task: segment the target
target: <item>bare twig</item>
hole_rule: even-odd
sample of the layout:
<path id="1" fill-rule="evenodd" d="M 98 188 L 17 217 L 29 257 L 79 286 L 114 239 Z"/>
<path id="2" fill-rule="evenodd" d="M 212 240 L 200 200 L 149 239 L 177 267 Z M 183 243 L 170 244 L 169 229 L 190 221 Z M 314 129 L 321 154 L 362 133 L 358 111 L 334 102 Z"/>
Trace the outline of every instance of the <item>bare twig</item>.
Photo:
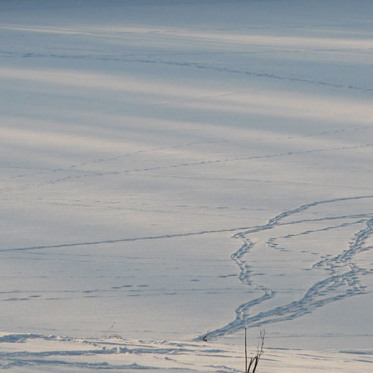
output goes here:
<path id="1" fill-rule="evenodd" d="M 255 373 L 256 370 L 260 359 L 263 353 L 264 345 L 265 334 L 265 330 L 261 330 L 259 338 L 260 338 L 259 342 L 258 342 L 256 355 L 250 359 L 250 363 L 248 364 L 247 356 L 247 352 L 246 331 L 246 327 L 245 329 L 245 373 Z"/>
<path id="2" fill-rule="evenodd" d="M 245 372 L 248 372 L 247 359 L 248 359 L 247 356 L 247 329 L 245 326 Z"/>

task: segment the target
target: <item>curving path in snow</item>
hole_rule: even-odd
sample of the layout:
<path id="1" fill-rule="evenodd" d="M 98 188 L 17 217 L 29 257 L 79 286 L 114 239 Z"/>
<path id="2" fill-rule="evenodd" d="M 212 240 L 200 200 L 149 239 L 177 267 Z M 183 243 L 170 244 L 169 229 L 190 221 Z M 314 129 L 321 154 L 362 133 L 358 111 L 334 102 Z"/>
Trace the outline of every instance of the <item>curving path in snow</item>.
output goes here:
<path id="1" fill-rule="evenodd" d="M 235 311 L 236 315 L 235 319 L 226 325 L 198 338 L 214 339 L 238 332 L 244 328 L 262 327 L 269 324 L 298 318 L 330 303 L 342 300 L 345 298 L 364 294 L 367 290 L 364 284 L 364 277 L 373 273 L 368 263 L 362 263 L 358 261 L 358 255 L 373 249 L 373 245 L 368 243 L 373 233 L 373 212 L 369 209 L 373 196 L 368 195 L 319 201 L 303 205 L 291 210 L 286 211 L 270 219 L 267 224 L 249 229 L 234 235 L 234 237 L 243 241 L 242 245 L 231 257 L 240 269 L 239 280 L 260 295 L 238 306 Z M 323 249 L 321 259 L 302 269 L 308 278 L 314 278 L 314 281 L 303 289 L 303 295 L 288 302 L 281 300 L 290 288 L 281 288 L 281 282 L 273 282 L 274 277 L 269 270 L 273 264 L 278 262 L 277 256 L 284 256 L 286 272 L 282 272 L 279 276 L 290 277 L 300 269 L 291 267 L 292 255 L 299 257 L 300 252 L 307 256 L 313 248 L 307 238 L 324 233 L 337 234 L 345 236 L 346 241 L 344 246 L 336 248 L 333 252 L 327 255 Z M 265 251 L 264 255 L 271 255 L 271 259 L 267 259 L 267 272 L 258 274 L 258 270 L 255 266 L 255 262 L 266 261 L 265 258 L 251 260 L 251 253 L 256 250 L 258 238 L 264 237 L 265 241 L 261 246 Z M 345 204 L 349 205 L 348 212 L 353 206 L 357 213 L 345 215 L 338 213 L 346 208 Z M 306 246 L 301 249 L 297 241 L 301 236 Z M 256 312 L 257 305 L 263 305 L 260 310 Z M 259 275 L 266 281 L 256 280 Z M 316 245 L 323 245 L 321 239 Z M 279 299 L 274 304 L 269 301 Z M 295 277 L 294 281 L 298 282 L 300 278 Z M 354 234 L 348 235 L 352 228 Z M 264 285 L 270 282 L 272 286 Z M 292 252 L 295 248 L 298 253 Z M 317 229 L 311 228 L 317 225 Z M 336 204 L 339 209 L 335 210 Z"/>

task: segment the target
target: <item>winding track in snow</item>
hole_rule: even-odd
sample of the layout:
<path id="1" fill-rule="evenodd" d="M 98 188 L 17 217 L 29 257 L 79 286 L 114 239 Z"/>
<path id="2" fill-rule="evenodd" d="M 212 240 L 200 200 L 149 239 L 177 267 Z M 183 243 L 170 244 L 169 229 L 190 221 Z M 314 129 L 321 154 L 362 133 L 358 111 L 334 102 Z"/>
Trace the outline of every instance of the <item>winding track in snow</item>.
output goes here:
<path id="1" fill-rule="evenodd" d="M 270 219 L 265 225 L 249 229 L 238 233 L 233 236 L 242 240 L 243 244 L 231 257 L 240 269 L 239 278 L 241 282 L 262 293 L 259 297 L 242 304 L 235 309 L 236 317 L 232 322 L 205 335 L 199 336 L 197 340 L 206 338 L 210 340 L 238 332 L 245 327 L 250 328 L 263 326 L 269 324 L 297 318 L 309 313 L 318 308 L 330 303 L 349 297 L 366 293 L 365 287 L 361 283 L 361 276 L 372 272 L 368 269 L 360 267 L 353 262 L 356 254 L 373 249 L 373 246 L 366 246 L 365 244 L 368 238 L 373 235 L 373 214 L 361 214 L 327 217 L 316 219 L 303 219 L 287 222 L 282 221 L 286 218 L 293 216 L 317 206 L 349 201 L 366 200 L 373 199 L 373 195 L 351 197 L 312 202 L 284 212 Z M 298 235 L 305 235 L 355 225 L 363 226 L 354 234 L 353 238 L 348 244 L 348 248 L 334 256 L 330 256 L 319 261 L 312 266 L 311 270 L 323 268 L 326 272 L 327 276 L 308 287 L 304 294 L 301 298 L 285 304 L 256 313 L 251 312 L 253 307 L 275 297 L 277 292 L 254 282 L 252 276 L 253 269 L 244 257 L 256 246 L 249 238 L 254 234 L 273 229 L 281 225 L 285 226 L 314 221 L 322 222 L 332 220 L 356 219 L 351 222 L 346 222 L 316 230 L 301 231 Z M 290 234 L 282 237 L 272 237 L 267 241 L 267 245 L 272 248 L 276 248 L 276 238 L 291 238 L 297 235 Z"/>

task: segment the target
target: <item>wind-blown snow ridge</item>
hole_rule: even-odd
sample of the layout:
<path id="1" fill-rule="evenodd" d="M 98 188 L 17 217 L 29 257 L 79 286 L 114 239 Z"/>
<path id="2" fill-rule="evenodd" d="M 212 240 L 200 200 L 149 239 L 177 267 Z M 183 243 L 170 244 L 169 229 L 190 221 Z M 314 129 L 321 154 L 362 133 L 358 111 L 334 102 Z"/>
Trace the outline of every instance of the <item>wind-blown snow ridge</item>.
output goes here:
<path id="1" fill-rule="evenodd" d="M 13 369 L 17 367 L 45 367 L 52 366 L 56 368 L 61 367 L 67 367 L 71 369 L 84 369 L 125 371 L 130 370 L 149 370 L 176 371 L 183 372 L 187 371 L 194 372 L 203 365 L 205 371 L 216 371 L 215 368 L 219 366 L 221 371 L 228 372 L 239 372 L 239 370 L 225 366 L 224 361 L 238 358 L 237 352 L 225 346 L 213 346 L 207 344 L 183 342 L 129 340 L 116 336 L 97 338 L 82 338 L 62 337 L 53 335 L 0 333 L 0 348 L 5 352 L 0 352 L 0 369 Z M 215 366 L 208 362 L 214 356 Z"/>
<path id="2" fill-rule="evenodd" d="M 178 341 L 130 340 L 115 336 L 96 338 L 80 338 L 64 337 L 53 335 L 0 333 L 0 370 L 19 371 L 43 371 L 48 368 L 54 372 L 59 372 L 108 370 L 113 372 L 126 371 L 132 372 L 140 370 L 151 371 L 188 373 L 206 372 L 237 373 L 242 372 L 242 352 L 241 346 L 232 346 L 213 343 Z M 290 360 L 293 364 L 296 360 L 304 372 L 305 364 L 309 365 L 307 371 L 314 371 L 316 365 L 323 370 L 324 364 L 337 361 L 342 365 L 353 362 L 355 367 L 364 368 L 366 363 L 372 363 L 372 350 L 348 350 L 330 355 L 325 353 L 299 350 L 294 352 L 286 349 L 267 348 L 262 363 L 265 370 L 270 371 L 275 367 L 287 365 Z"/>
<path id="3" fill-rule="evenodd" d="M 240 269 L 239 280 L 256 291 L 262 292 L 261 296 L 240 305 L 235 310 L 236 318 L 228 324 L 205 335 L 198 337 L 197 340 L 204 338 L 213 339 L 238 332 L 245 327 L 249 328 L 258 327 L 287 320 L 291 320 L 312 312 L 316 309 L 330 303 L 349 297 L 365 293 L 365 287 L 361 282 L 361 277 L 370 273 L 369 269 L 360 267 L 353 261 L 356 255 L 365 251 L 372 250 L 373 246 L 365 246 L 366 240 L 373 235 L 373 213 L 336 216 L 327 216 L 317 219 L 301 219 L 288 222 L 284 221 L 286 218 L 293 217 L 310 209 L 326 205 L 372 199 L 372 195 L 340 198 L 314 202 L 302 205 L 297 208 L 283 212 L 269 220 L 267 224 L 238 233 L 233 236 L 242 240 L 243 244 L 231 257 Z M 252 277 L 254 268 L 245 257 L 254 249 L 255 244 L 250 238 L 265 231 L 286 226 L 300 225 L 309 222 L 326 223 L 330 220 L 340 220 L 344 223 L 333 226 L 328 225 L 316 230 L 305 230 L 297 234 L 288 234 L 284 236 L 276 236 L 268 238 L 265 245 L 274 250 L 279 250 L 276 240 L 280 239 L 292 239 L 297 236 L 313 234 L 357 225 L 362 226 L 354 235 L 353 239 L 347 244 L 348 248 L 335 255 L 329 255 L 325 258 L 313 264 L 309 270 L 313 271 L 321 269 L 326 273 L 321 280 L 316 281 L 306 289 L 302 297 L 291 302 L 273 307 L 269 305 L 267 309 L 258 312 L 252 311 L 254 307 L 269 301 L 277 295 L 277 291 L 255 282 Z"/>

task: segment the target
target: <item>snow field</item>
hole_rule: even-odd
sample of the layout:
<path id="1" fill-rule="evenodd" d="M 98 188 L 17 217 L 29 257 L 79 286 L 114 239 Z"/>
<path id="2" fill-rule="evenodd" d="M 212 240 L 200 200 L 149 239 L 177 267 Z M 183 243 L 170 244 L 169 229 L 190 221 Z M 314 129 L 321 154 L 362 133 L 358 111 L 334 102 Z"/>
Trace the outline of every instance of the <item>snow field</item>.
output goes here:
<path id="1" fill-rule="evenodd" d="M 373 155 L 372 62 L 372 4 L 367 1 L 335 1 L 278 0 L 258 1 L 189 0 L 48 2 L 20 0 L 0 3 L 0 200 L 0 306 L 0 368 L 14 372 L 122 371 L 154 370 L 164 372 L 243 371 L 242 334 L 246 325 L 253 350 L 260 327 L 266 329 L 265 353 L 260 369 L 273 372 L 306 371 L 370 372 L 372 361 L 372 248 L 373 212 L 372 173 Z"/>

